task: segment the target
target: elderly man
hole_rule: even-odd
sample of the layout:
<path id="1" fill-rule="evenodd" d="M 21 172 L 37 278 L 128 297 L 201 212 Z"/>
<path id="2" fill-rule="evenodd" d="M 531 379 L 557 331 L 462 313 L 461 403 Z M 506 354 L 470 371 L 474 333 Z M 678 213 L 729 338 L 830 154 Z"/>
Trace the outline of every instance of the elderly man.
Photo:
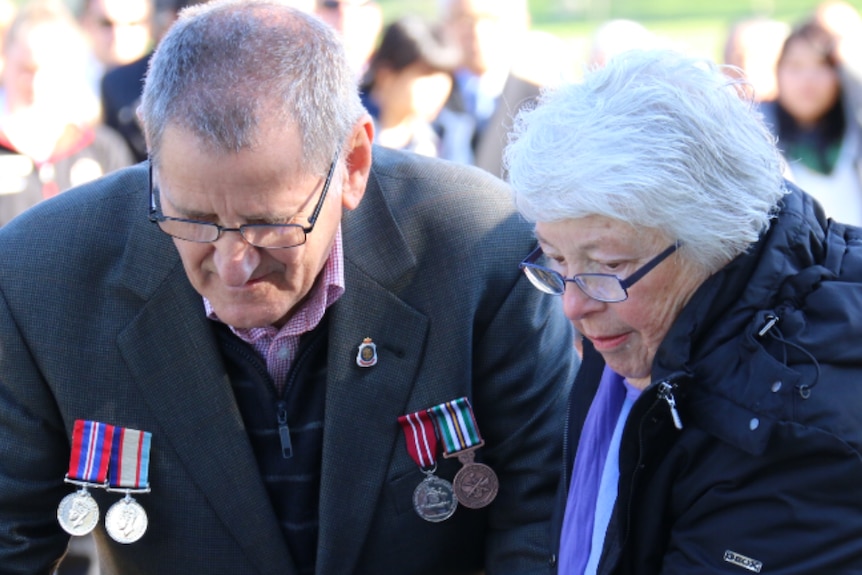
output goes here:
<path id="1" fill-rule="evenodd" d="M 151 63 L 140 108 L 151 160 L 42 204 L 0 231 L 0 271 L 0 564 L 6 572 L 46 573 L 62 554 L 71 535 L 94 532 L 103 573 L 224 573 L 297 574 L 546 573 L 551 550 L 547 536 L 561 450 L 562 401 L 576 365 L 571 330 L 557 302 L 540 297 L 517 272 L 517 255 L 533 247 L 534 238 L 509 205 L 506 186 L 481 171 L 372 147 L 372 121 L 359 102 L 352 70 L 335 31 L 320 21 L 277 0 L 224 0 L 186 9 L 163 39 Z"/>

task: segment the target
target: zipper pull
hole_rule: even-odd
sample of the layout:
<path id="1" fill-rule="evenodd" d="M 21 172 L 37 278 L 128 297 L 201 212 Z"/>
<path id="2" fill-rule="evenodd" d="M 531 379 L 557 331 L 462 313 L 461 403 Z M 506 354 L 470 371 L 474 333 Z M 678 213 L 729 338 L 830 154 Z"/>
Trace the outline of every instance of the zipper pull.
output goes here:
<path id="1" fill-rule="evenodd" d="M 780 319 L 777 316 L 770 314 L 765 317 L 766 321 L 763 327 L 759 330 L 757 335 L 760 337 L 764 337 Z"/>
<path id="2" fill-rule="evenodd" d="M 666 401 L 669 407 L 675 428 L 682 431 L 683 427 L 679 413 L 676 407 L 676 403 L 673 394 L 673 388 L 674 386 L 667 381 L 663 381 L 658 384 L 658 397 Z"/>
<path id="3" fill-rule="evenodd" d="M 279 435 L 281 444 L 282 456 L 285 459 L 291 459 L 293 453 L 290 432 L 287 422 L 287 411 L 284 402 L 279 402 L 277 414 Z"/>

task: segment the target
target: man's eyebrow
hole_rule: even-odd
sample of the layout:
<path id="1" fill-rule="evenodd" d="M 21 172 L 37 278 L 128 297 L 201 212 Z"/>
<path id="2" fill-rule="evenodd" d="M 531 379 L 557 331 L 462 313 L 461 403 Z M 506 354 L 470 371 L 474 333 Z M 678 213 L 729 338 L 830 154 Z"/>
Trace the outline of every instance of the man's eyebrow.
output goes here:
<path id="1" fill-rule="evenodd" d="M 272 212 L 267 212 L 259 214 L 244 215 L 243 219 L 248 223 L 287 223 L 299 216 L 308 208 L 312 205 L 320 186 L 319 182 L 308 197 L 295 211 L 289 214 L 279 214 Z M 200 211 L 184 207 L 176 204 L 174 200 L 164 190 L 161 186 L 153 186 L 156 188 L 161 204 L 167 199 L 172 209 L 185 219 L 205 221 L 214 221 L 218 219 L 217 215 L 213 213 Z"/>
<path id="2" fill-rule="evenodd" d="M 154 190 L 157 195 L 159 203 L 163 205 L 167 201 L 171 208 L 185 218 L 192 219 L 206 220 L 215 218 L 215 214 L 203 212 L 186 208 L 177 204 L 170 195 L 161 185 L 153 185 Z"/>

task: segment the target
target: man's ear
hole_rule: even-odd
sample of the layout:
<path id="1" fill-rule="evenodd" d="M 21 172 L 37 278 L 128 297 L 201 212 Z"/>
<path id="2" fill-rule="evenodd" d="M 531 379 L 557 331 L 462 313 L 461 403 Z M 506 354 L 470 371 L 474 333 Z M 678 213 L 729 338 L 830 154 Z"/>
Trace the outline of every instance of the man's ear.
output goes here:
<path id="1" fill-rule="evenodd" d="M 370 172 L 372 161 L 372 144 L 374 133 L 373 121 L 368 114 L 358 121 L 351 135 L 348 150 L 345 156 L 346 173 L 342 189 L 342 204 L 345 209 L 352 210 L 358 206 L 364 194 Z"/>

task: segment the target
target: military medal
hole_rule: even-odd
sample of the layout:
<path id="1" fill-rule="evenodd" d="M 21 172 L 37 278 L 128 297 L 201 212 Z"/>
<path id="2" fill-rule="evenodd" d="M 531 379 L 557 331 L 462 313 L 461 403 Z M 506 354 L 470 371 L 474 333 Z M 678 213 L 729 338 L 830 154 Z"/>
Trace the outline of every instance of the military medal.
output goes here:
<path id="1" fill-rule="evenodd" d="M 414 510 L 423 519 L 430 522 L 440 522 L 446 520 L 455 512 L 458 502 L 454 495 L 452 484 L 444 479 L 435 476 L 437 439 L 434 432 L 434 425 L 427 410 L 423 410 L 411 414 L 399 416 L 398 420 L 404 432 L 408 451 L 412 459 L 426 476 L 414 490 L 413 499 Z"/>
<path id="2" fill-rule="evenodd" d="M 456 475 L 453 481 L 454 493 L 460 503 L 466 507 L 474 509 L 485 507 L 491 503 L 497 495 L 499 484 L 496 474 L 489 466 L 474 461 L 476 450 L 484 445 L 469 402 L 465 396 L 433 407 L 428 410 L 432 415 L 444 448 L 444 457 L 457 457 L 463 466 Z"/>
<path id="3" fill-rule="evenodd" d="M 456 496 L 460 503 L 469 508 L 477 509 L 489 505 L 496 497 L 498 490 L 498 480 L 494 471 L 487 465 L 474 462 L 474 450 L 481 446 L 481 444 L 470 449 L 460 452 L 457 456 L 463 467 L 456 475 L 453 481 L 453 486 Z"/>
<path id="4" fill-rule="evenodd" d="M 61 501 L 57 512 L 58 522 L 67 533 L 74 536 L 81 536 L 90 533 L 99 522 L 99 506 L 87 490 L 91 487 L 105 487 L 115 427 L 109 425 L 92 421 L 76 420 L 74 425 L 69 470 L 64 480 L 68 483 L 80 486 L 78 491 L 68 495 Z"/>
<path id="5" fill-rule="evenodd" d="M 453 492 L 453 485 L 447 481 L 434 475 L 432 469 L 414 491 L 413 500 L 414 508 L 420 517 L 430 522 L 440 522 L 446 520 L 455 512 L 458 502 Z"/>
<path id="6" fill-rule="evenodd" d="M 117 428 L 111 460 L 109 491 L 125 492 L 125 497 L 110 507 L 105 518 L 106 530 L 111 538 L 120 543 L 126 544 L 135 542 L 143 536 L 148 526 L 148 518 L 144 509 L 130 494 L 135 493 L 148 493 L 150 489 L 148 482 L 148 474 L 151 433 L 127 428 Z"/>
<path id="7" fill-rule="evenodd" d="M 110 507 L 106 515 L 105 522 L 106 529 L 111 538 L 120 543 L 126 544 L 135 542 L 143 536 L 148 526 L 148 519 L 145 511 L 141 505 L 127 493 L 124 498 Z"/>
<path id="8" fill-rule="evenodd" d="M 99 508 L 95 500 L 89 493 L 86 486 L 82 485 L 80 490 L 63 498 L 58 508 L 57 514 L 60 525 L 69 534 L 75 536 L 82 536 L 91 532 L 97 524 L 99 519 Z"/>

